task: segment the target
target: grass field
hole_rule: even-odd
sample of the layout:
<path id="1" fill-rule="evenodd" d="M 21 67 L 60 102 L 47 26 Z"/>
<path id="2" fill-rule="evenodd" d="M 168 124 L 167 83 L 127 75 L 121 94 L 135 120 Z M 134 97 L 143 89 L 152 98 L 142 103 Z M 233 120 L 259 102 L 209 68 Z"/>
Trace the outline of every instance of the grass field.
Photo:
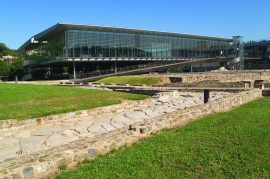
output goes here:
<path id="1" fill-rule="evenodd" d="M 138 100 L 145 99 L 147 96 L 124 93 L 101 90 L 88 89 L 84 89 L 68 87 L 37 85 L 16 84 L 12 84 L 0 83 L 0 120 L 11 119 L 24 119 L 42 116 L 79 110 L 115 104 L 120 103 L 123 99 Z"/>
<path id="2" fill-rule="evenodd" d="M 145 85 L 150 86 L 154 84 L 156 84 L 162 81 L 162 78 L 158 77 L 149 77 L 143 76 L 134 75 L 130 76 L 116 76 L 108 77 L 97 81 L 95 82 L 103 83 L 107 83 L 122 84 L 139 85 Z"/>
<path id="3" fill-rule="evenodd" d="M 270 98 L 265 98 L 257 101 L 252 102 L 230 112 L 222 113 L 205 117 L 201 120 L 192 123 L 182 128 L 166 130 L 159 134 L 144 140 L 129 148 L 124 148 L 103 156 L 99 156 L 95 162 L 84 164 L 73 171 L 67 172 L 62 174 L 57 178 L 270 178 Z"/>

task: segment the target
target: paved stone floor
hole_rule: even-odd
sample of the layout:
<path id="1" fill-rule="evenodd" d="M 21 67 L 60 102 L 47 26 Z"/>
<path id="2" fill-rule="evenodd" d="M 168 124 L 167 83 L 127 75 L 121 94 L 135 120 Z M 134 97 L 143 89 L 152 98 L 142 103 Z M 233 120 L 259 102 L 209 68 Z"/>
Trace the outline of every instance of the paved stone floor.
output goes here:
<path id="1" fill-rule="evenodd" d="M 14 130 L 11 129 L 4 132 L 0 133 L 0 162 L 9 159 L 13 159 L 17 157 L 34 153 L 53 148 L 53 147 L 63 145 L 87 137 L 94 137 L 111 131 L 115 129 L 127 127 L 129 125 L 151 119 L 163 114 L 169 113 L 183 109 L 199 104 L 203 103 L 203 93 L 187 92 L 174 92 L 170 93 L 160 94 L 156 96 L 147 109 L 139 106 L 132 109 L 120 112 L 110 111 L 112 112 L 105 112 L 101 115 L 97 116 L 89 116 L 82 118 L 78 118 L 48 123 L 40 126 L 26 129 Z M 223 98 L 231 94 L 227 92 L 212 92 L 210 95 L 210 100 L 214 100 L 219 98 Z"/>

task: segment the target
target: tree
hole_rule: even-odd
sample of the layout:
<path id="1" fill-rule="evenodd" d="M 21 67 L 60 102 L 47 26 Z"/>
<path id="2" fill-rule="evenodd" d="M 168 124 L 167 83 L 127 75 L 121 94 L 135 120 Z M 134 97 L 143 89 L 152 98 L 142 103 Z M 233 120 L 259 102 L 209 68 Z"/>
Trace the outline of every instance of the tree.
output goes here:
<path id="1" fill-rule="evenodd" d="M 23 62 L 24 61 L 20 59 L 16 59 L 11 62 L 4 61 L 0 61 L 0 78 L 2 77 L 3 79 L 3 77 L 7 78 L 11 76 L 16 75 L 22 70 Z"/>
<path id="2" fill-rule="evenodd" d="M 5 61 L 0 61 L 0 78 L 3 77 L 4 77 L 8 76 L 9 72 L 10 72 L 8 63 Z"/>
<path id="3" fill-rule="evenodd" d="M 4 43 L 0 43 L 0 56 L 8 55 L 19 56 L 20 56 L 20 53 L 16 50 L 9 49 Z"/>
<path id="4" fill-rule="evenodd" d="M 19 59 L 15 59 L 11 64 L 10 62 L 10 73 L 15 73 L 19 71 L 21 69 L 22 69 L 23 64 L 23 60 Z"/>
<path id="5" fill-rule="evenodd" d="M 0 44 L 0 56 L 3 56 L 4 54 L 4 52 L 7 48 L 5 44 L 1 43 Z"/>
<path id="6" fill-rule="evenodd" d="M 14 56 L 16 58 L 10 62 L 11 61 L 0 61 L 0 78 L 3 77 L 7 78 L 12 75 L 17 75 L 17 73 L 21 70 L 23 65 L 23 61 L 21 57 L 21 55 L 18 51 L 10 49 L 3 43 L 0 43 L 0 59 L 1 57 L 1 56 L 10 55 Z"/>

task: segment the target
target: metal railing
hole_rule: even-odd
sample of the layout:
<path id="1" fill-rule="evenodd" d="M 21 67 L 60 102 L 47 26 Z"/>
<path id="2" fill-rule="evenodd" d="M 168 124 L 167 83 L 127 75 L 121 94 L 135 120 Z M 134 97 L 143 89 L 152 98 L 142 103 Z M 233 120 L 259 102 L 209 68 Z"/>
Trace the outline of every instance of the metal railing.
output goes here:
<path id="1" fill-rule="evenodd" d="M 116 73 L 129 71 L 133 70 L 142 69 L 150 67 L 161 66 L 159 65 L 173 64 L 179 62 L 179 61 L 172 61 L 170 62 L 154 62 L 145 64 L 141 64 L 137 65 L 124 67 L 113 69 L 99 70 L 87 73 L 77 74 L 76 75 L 76 79 L 88 78 L 91 77 L 105 75 Z M 74 75 L 72 73 L 70 76 L 70 79 L 74 79 Z"/>
<path id="2" fill-rule="evenodd" d="M 191 59 L 181 59 L 173 61 L 159 62 L 154 62 L 146 64 L 142 64 L 138 65 L 124 67 L 115 69 L 99 70 L 88 73 L 78 74 L 76 74 L 76 80 L 99 77 L 100 76 L 112 75 L 116 74 L 117 75 L 132 72 L 136 73 L 143 72 L 143 70 L 147 70 L 151 71 L 156 70 L 160 70 L 165 68 L 169 68 L 175 65 L 180 65 L 187 64 L 195 62 L 198 63 L 202 62 L 203 63 L 207 63 L 207 62 L 219 59 L 227 59 L 231 57 L 216 56 L 218 57 L 209 58 L 195 59 L 197 58 Z M 74 75 L 70 75 L 70 79 L 74 79 Z"/>

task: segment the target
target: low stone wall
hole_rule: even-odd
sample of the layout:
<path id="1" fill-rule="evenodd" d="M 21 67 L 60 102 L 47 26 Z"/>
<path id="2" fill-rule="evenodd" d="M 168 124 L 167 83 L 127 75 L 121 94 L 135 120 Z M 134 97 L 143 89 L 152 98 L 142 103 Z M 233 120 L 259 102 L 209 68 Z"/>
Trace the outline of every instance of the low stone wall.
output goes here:
<path id="1" fill-rule="evenodd" d="M 236 72 L 230 71 L 226 72 L 213 72 L 199 73 L 185 74 L 181 75 L 180 73 L 179 77 L 181 77 L 183 83 L 191 83 L 203 81 L 208 80 L 216 80 L 232 82 L 241 81 L 246 81 L 265 80 L 270 80 L 270 71 L 250 71 L 252 72 L 244 71 L 238 71 Z"/>
<path id="2" fill-rule="evenodd" d="M 166 85 L 166 86 L 177 87 L 195 88 L 233 88 L 237 89 L 242 88 L 248 88 L 251 86 L 247 83 L 239 82 L 221 82 L 217 80 L 206 80 L 208 81 L 204 81 L 189 83 L 174 83 Z"/>
<path id="3" fill-rule="evenodd" d="M 12 160 L 5 161 L 0 164 L 0 177 L 7 178 L 41 178 L 50 175 L 54 175 L 65 166 L 72 168 L 85 159 L 94 160 L 99 154 L 103 154 L 123 146 L 132 144 L 139 140 L 139 139 L 147 137 L 164 129 L 182 126 L 206 115 L 218 112 L 223 112 L 262 97 L 262 91 L 259 89 L 253 89 L 230 95 L 226 98 L 215 100 L 203 105 L 199 105 L 184 109 L 177 112 L 166 114 L 154 119 L 141 123 L 137 123 L 133 126 L 137 130 L 129 130 L 126 128 L 115 130 L 109 133 L 106 133 L 94 138 L 85 138 L 81 140 L 73 142 L 69 144 L 53 148 L 47 151 L 34 154 L 30 156 L 25 156 Z"/>
<path id="4" fill-rule="evenodd" d="M 76 118 L 83 118 L 89 116 L 96 116 L 103 113 L 114 112 L 119 112 L 124 111 L 138 105 L 140 106 L 144 106 L 146 107 L 153 102 L 153 99 L 149 98 L 150 99 L 134 101 L 135 100 L 126 100 L 119 104 L 107 106 L 97 107 L 95 108 L 66 113 L 58 114 L 47 116 L 24 120 L 16 120 L 12 119 L 8 120 L 0 120 L 0 132 L 4 132 L 8 130 L 17 130 L 25 128 L 29 128 L 31 127 L 38 126 L 56 121 L 63 120 L 68 120 Z"/>

